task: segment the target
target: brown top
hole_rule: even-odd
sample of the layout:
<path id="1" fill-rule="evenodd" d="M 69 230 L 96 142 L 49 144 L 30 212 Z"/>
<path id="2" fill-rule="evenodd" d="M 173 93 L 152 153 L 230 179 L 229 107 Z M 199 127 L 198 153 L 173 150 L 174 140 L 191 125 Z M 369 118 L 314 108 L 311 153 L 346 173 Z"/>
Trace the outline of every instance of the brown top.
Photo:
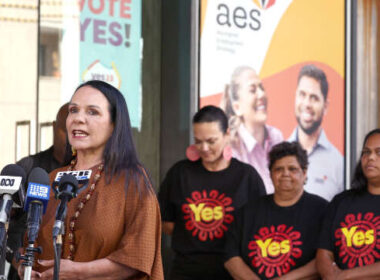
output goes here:
<path id="1" fill-rule="evenodd" d="M 75 255 L 73 261 L 84 262 L 105 258 L 117 263 L 125 265 L 141 272 L 135 279 L 163 279 L 161 256 L 161 221 L 159 207 L 156 197 L 153 192 L 143 191 L 139 192 L 133 179 L 129 179 L 127 196 L 125 196 L 125 176 L 121 176 L 118 180 L 113 179 L 109 185 L 105 183 L 104 171 L 96 186 L 95 190 L 90 199 L 86 204 L 76 222 L 75 239 Z M 54 259 L 54 253 L 52 237 L 52 230 L 55 220 L 55 216 L 59 201 L 54 198 L 55 193 L 51 192 L 50 200 L 40 228 L 37 244 L 42 247 L 43 253 L 35 257 L 46 260 Z M 87 194 L 86 189 L 68 203 L 65 225 L 65 236 L 63 237 L 62 258 L 67 258 L 69 254 L 69 243 L 68 236 L 70 219 L 73 215 L 79 202 Z M 68 166 L 50 172 L 51 183 L 58 171 L 68 170 Z M 138 183 L 144 189 L 144 178 L 139 174 Z M 95 165 L 92 171 L 90 186 L 97 169 Z"/>

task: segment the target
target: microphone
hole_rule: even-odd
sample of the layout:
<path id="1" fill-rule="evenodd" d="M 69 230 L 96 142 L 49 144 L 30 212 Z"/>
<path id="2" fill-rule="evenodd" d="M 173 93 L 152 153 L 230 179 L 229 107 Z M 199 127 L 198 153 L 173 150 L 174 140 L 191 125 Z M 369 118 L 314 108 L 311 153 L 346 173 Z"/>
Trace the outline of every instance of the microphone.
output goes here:
<path id="1" fill-rule="evenodd" d="M 0 203 L 0 223 L 4 223 L 8 221 L 11 208 L 14 202 L 19 205 L 23 205 L 23 200 L 25 199 L 24 186 L 26 175 L 25 171 L 19 166 L 15 164 L 9 164 L 2 169 L 0 176 L 0 195 L 4 196 Z"/>
<path id="2" fill-rule="evenodd" d="M 55 194 L 56 198 L 58 198 L 57 196 L 59 192 L 58 189 L 58 187 L 62 177 L 66 174 L 67 175 L 72 175 L 76 179 L 78 184 L 84 184 L 83 190 L 85 189 L 87 185 L 86 185 L 89 181 L 91 177 L 92 171 L 93 170 L 77 170 L 73 171 L 62 171 L 57 173 L 55 178 L 52 184 L 52 188 Z"/>
<path id="3" fill-rule="evenodd" d="M 24 189 L 24 185 L 26 177 L 25 171 L 19 166 L 15 164 L 9 164 L 2 169 L 0 176 L 0 194 L 2 197 L 0 200 L 0 251 L 2 255 L 5 244 L 5 240 L 11 209 L 14 202 L 19 205 L 23 205 L 23 201 L 25 196 Z"/>
<path id="4" fill-rule="evenodd" d="M 58 235 L 63 233 L 63 226 L 66 215 L 67 207 L 67 203 L 73 198 L 77 196 L 78 186 L 78 181 L 73 175 L 69 174 L 63 174 L 59 181 L 58 190 L 54 188 L 53 189 L 55 193 L 56 198 L 61 200 L 56 212 L 56 218 L 53 229 L 52 235 L 54 240 Z"/>
<path id="5" fill-rule="evenodd" d="M 24 211 L 28 211 L 27 222 L 27 226 L 28 240 L 29 244 L 34 244 L 38 236 L 39 227 L 42 219 L 42 215 L 46 212 L 47 205 L 49 200 L 50 188 L 49 181 L 49 177 L 46 171 L 41 168 L 37 167 L 32 169 L 29 175 L 28 180 L 28 188 L 24 207 Z"/>

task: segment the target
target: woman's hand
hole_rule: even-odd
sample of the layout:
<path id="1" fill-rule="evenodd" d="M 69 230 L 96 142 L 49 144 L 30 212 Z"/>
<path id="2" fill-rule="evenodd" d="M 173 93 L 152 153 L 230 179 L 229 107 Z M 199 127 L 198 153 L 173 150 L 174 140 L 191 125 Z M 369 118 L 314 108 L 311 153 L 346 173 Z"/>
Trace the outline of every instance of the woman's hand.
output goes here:
<path id="1" fill-rule="evenodd" d="M 81 270 L 77 268 L 79 268 L 80 267 L 80 263 L 65 259 L 61 259 L 60 264 L 59 280 L 72 279 L 79 279 L 81 274 Z M 54 273 L 54 260 L 38 260 L 38 264 L 45 270 L 44 272 L 40 273 L 40 277 L 37 279 L 53 279 Z"/>
<path id="2" fill-rule="evenodd" d="M 25 266 L 24 267 L 21 263 L 17 268 L 18 274 L 21 280 L 25 279 L 24 278 Z M 41 275 L 42 274 L 36 271 L 32 270 L 31 275 L 31 280 L 38 279 L 40 279 Z"/>
<path id="3" fill-rule="evenodd" d="M 114 262 L 104 258 L 105 259 L 101 259 L 88 262 L 76 262 L 69 260 L 65 259 L 61 259 L 60 265 L 59 280 L 76 279 L 125 279 L 132 276 L 137 274 L 138 271 L 123 265 Z M 38 260 L 38 263 L 45 272 L 35 274 L 34 279 L 38 279 L 49 280 L 53 279 L 54 273 L 54 260 Z"/>

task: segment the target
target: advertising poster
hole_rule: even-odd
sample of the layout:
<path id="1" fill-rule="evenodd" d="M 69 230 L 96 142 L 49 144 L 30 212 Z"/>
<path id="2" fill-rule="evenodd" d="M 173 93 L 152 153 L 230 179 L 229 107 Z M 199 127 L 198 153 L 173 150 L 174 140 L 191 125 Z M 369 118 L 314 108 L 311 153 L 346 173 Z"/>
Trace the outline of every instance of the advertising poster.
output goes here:
<path id="1" fill-rule="evenodd" d="M 80 10 L 80 78 L 81 82 L 93 79 L 102 80 L 111 84 L 120 90 L 126 99 L 131 120 L 131 126 L 140 129 L 142 112 L 141 73 L 141 45 L 140 41 L 141 35 L 141 0 L 123 0 L 117 1 L 95 0 L 79 0 Z"/>
<path id="2" fill-rule="evenodd" d="M 200 58 L 200 107 L 211 104 L 222 107 L 229 117 L 233 155 L 239 159 L 251 164 L 257 169 L 264 181 L 268 193 L 274 192 L 268 169 L 268 153 L 272 146 L 283 140 L 298 141 L 308 153 L 309 161 L 306 190 L 319 195 L 329 200 L 344 188 L 345 86 L 345 1 L 313 0 L 236 0 L 232 1 L 220 0 L 201 0 Z"/>

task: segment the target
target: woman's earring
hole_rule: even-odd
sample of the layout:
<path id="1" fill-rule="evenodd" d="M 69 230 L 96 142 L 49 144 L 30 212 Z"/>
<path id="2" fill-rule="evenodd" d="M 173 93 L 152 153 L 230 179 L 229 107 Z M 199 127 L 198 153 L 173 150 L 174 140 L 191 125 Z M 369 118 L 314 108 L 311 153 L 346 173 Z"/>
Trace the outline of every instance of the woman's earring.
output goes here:
<path id="1" fill-rule="evenodd" d="M 186 157 L 191 161 L 197 161 L 200 157 L 200 155 L 195 145 L 194 144 L 189 146 L 188 147 L 186 150 Z"/>
<path id="2" fill-rule="evenodd" d="M 74 158 L 77 154 L 77 152 L 75 148 L 73 147 L 71 147 L 72 155 Z"/>
<path id="3" fill-rule="evenodd" d="M 223 156 L 225 160 L 229 161 L 232 157 L 232 151 L 231 146 L 227 145 L 226 145 L 223 150 Z"/>

